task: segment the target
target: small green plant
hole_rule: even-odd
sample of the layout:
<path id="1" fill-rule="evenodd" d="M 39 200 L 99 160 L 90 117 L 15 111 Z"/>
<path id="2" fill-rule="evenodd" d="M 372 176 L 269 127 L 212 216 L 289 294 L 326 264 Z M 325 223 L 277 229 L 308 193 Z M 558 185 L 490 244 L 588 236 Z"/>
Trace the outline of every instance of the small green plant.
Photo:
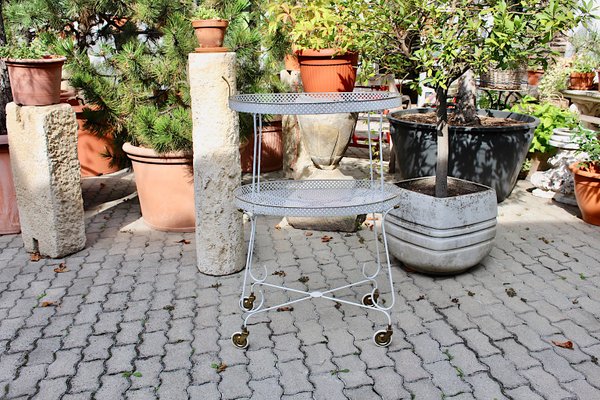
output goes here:
<path id="1" fill-rule="evenodd" d="M 579 146 L 578 153 L 586 155 L 586 160 L 579 163 L 587 169 L 591 169 L 595 166 L 597 167 L 600 162 L 600 142 L 598 138 L 598 132 L 583 128 L 579 128 L 573 135 L 573 139 Z"/>
<path id="2" fill-rule="evenodd" d="M 134 377 L 138 377 L 138 378 L 143 376 L 144 375 L 140 372 L 126 371 L 122 373 L 122 376 L 126 378 Z"/>
<path id="3" fill-rule="evenodd" d="M 27 45 L 23 43 L 12 43 L 4 46 L 0 46 L 0 58 L 17 59 L 41 59 L 49 56 L 50 52 L 47 44 L 36 38 Z"/>
<path id="4" fill-rule="evenodd" d="M 574 57 L 573 64 L 571 70 L 573 72 L 586 73 L 590 73 L 594 72 L 599 65 L 598 60 L 590 55 L 585 55 L 581 56 Z"/>
<path id="5" fill-rule="evenodd" d="M 567 89 L 568 85 L 568 79 L 570 74 L 570 70 L 568 66 L 568 61 L 564 59 L 557 59 L 555 63 L 548 67 L 540 80 L 538 87 L 539 96 L 541 101 L 551 101 L 562 100 L 563 98 L 561 91 Z"/>
<path id="6" fill-rule="evenodd" d="M 221 19 L 223 18 L 219 11 L 214 8 L 203 5 L 197 7 L 192 16 L 192 19 L 197 20 L 202 20 Z"/>
<path id="7" fill-rule="evenodd" d="M 549 140 L 552 135 L 555 128 L 567 128 L 572 129 L 577 127 L 579 122 L 577 115 L 570 111 L 559 107 L 547 102 L 538 103 L 536 99 L 527 95 L 521 102 L 513 106 L 510 111 L 524 113 L 536 117 L 540 119 L 540 123 L 537 127 L 534 133 L 534 137 L 529 150 L 531 152 L 537 151 L 542 152 L 546 152 L 550 150 Z"/>

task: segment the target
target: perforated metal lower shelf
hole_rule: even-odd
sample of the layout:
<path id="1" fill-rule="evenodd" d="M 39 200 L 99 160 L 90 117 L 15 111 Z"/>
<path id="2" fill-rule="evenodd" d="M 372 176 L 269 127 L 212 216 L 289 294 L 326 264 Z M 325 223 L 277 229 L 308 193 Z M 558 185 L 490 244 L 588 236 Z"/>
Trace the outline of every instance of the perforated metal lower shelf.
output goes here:
<path id="1" fill-rule="evenodd" d="M 260 192 L 254 191 L 252 184 L 243 186 L 235 190 L 236 206 L 248 212 L 261 215 L 289 216 L 300 217 L 329 216 L 341 216 L 362 214 L 387 211 L 397 204 L 396 197 L 400 191 L 395 185 L 385 183 L 382 190 L 380 182 L 372 182 L 368 180 L 303 180 L 299 181 L 276 181 L 260 182 Z"/>

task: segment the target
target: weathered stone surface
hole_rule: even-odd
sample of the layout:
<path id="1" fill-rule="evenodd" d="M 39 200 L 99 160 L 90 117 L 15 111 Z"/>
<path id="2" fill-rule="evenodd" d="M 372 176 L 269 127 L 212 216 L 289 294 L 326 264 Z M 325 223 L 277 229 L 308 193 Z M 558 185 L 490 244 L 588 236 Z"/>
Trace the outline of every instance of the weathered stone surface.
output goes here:
<path id="1" fill-rule="evenodd" d="M 69 105 L 63 104 L 42 107 L 20 106 L 10 102 L 6 107 L 12 170 L 16 189 L 24 246 L 28 252 L 38 252 L 44 256 L 59 258 L 83 249 L 86 242 L 83 205 L 80 178 L 80 167 L 77 154 L 77 124 L 74 113 Z"/>
<path id="2" fill-rule="evenodd" d="M 228 107 L 228 96 L 236 91 L 235 53 L 195 53 L 189 55 L 189 75 L 192 105 L 194 161 L 194 182 L 196 214 L 196 243 L 197 265 L 200 272 L 211 275 L 226 275 L 239 271 L 243 266 L 243 242 L 242 215 L 236 208 L 234 204 L 233 190 L 241 184 L 241 172 L 239 150 L 239 123 L 237 113 Z"/>

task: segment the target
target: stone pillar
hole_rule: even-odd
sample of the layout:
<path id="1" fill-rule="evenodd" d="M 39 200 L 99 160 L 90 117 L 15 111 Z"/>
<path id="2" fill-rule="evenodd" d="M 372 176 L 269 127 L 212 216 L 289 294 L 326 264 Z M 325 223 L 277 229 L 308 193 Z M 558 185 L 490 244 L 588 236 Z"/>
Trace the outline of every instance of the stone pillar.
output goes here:
<path id="1" fill-rule="evenodd" d="M 77 155 L 77 123 L 71 106 L 67 104 L 59 104 L 48 106 L 19 106 L 14 103 L 9 103 L 6 108 L 9 143 L 11 154 L 11 163 L 15 185 L 24 245 L 27 252 L 38 252 L 42 255 L 53 258 L 60 258 L 83 249 L 86 241 L 83 204 L 80 179 L 80 167 Z"/>
<path id="2" fill-rule="evenodd" d="M 194 166 L 194 182 L 196 217 L 196 243 L 197 265 L 200 272 L 211 275 L 227 275 L 241 270 L 244 265 L 242 215 L 234 205 L 233 190 L 241 185 L 241 170 L 239 154 L 239 124 L 237 112 L 232 111 L 228 105 L 228 96 L 236 92 L 235 53 L 193 53 L 189 55 L 188 76 L 189 76 L 192 105 Z"/>

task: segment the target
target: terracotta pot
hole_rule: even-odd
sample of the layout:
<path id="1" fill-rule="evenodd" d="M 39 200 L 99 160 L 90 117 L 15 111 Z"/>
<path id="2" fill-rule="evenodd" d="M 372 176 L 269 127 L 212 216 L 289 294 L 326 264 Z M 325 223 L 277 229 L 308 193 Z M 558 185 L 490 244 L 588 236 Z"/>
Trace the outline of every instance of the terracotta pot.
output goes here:
<path id="1" fill-rule="evenodd" d="M 288 71 L 298 71 L 300 70 L 300 66 L 298 58 L 296 54 L 288 54 L 284 56 L 284 61 L 285 69 Z"/>
<path id="2" fill-rule="evenodd" d="M 282 130 L 282 121 L 275 121 L 263 125 L 262 133 L 261 156 L 261 161 L 260 166 L 261 172 L 269 172 L 281 170 L 283 166 L 283 153 Z M 254 137 L 252 134 L 249 139 L 245 144 L 240 146 L 241 166 L 244 173 L 252 172 L 253 165 L 254 143 Z"/>
<path id="3" fill-rule="evenodd" d="M 192 161 L 191 157 L 187 156 L 182 152 L 160 155 L 151 149 L 133 146 L 129 143 L 125 143 L 122 148 L 132 162 L 135 175 L 136 185 L 143 219 L 151 228 L 162 231 L 191 232 L 195 231 L 195 212 Z"/>
<path id="4" fill-rule="evenodd" d="M 29 59 L 10 59 L 6 60 L 14 102 L 20 105 L 29 106 L 40 106 L 60 103 L 60 90 L 62 66 L 67 58 L 61 57 L 55 57 L 44 59 L 35 60 Z"/>
<path id="5" fill-rule="evenodd" d="M 531 86 L 536 86 L 539 84 L 539 80 L 540 80 L 544 73 L 544 71 L 542 70 L 529 70 L 527 71 L 528 75 L 528 85 Z"/>
<path id="6" fill-rule="evenodd" d="M 593 81 L 595 77 L 596 73 L 594 72 L 581 73 L 579 72 L 571 72 L 570 79 L 570 84 L 569 88 L 575 90 L 589 90 L 595 87 Z"/>
<path id="7" fill-rule="evenodd" d="M 574 176 L 575 186 L 575 194 L 578 206 L 581 211 L 583 220 L 589 224 L 600 225 L 600 165 L 592 164 L 590 170 L 582 169 L 583 166 L 577 162 L 570 165 L 570 169 Z"/>
<path id="8" fill-rule="evenodd" d="M 72 106 L 76 114 L 76 118 L 78 125 L 78 142 L 77 146 L 79 159 L 81 167 L 81 177 L 98 176 L 116 172 L 120 169 L 119 165 L 111 165 L 111 158 L 106 158 L 103 154 L 115 154 L 114 139 L 112 135 L 108 135 L 104 137 L 99 137 L 85 127 L 87 120 L 84 116 L 83 110 L 85 106 L 81 105 Z"/>
<path id="9" fill-rule="evenodd" d="M 12 174 L 8 144 L 8 135 L 0 135 L 0 235 L 9 234 L 15 234 L 20 232 L 20 224 L 15 189 Z"/>
<path id="10" fill-rule="evenodd" d="M 338 50 L 334 49 L 323 49 L 321 50 L 298 50 L 297 54 L 300 65 L 300 72 L 304 90 L 306 92 L 352 92 L 356 79 L 356 67 L 358 60 L 358 54 L 354 52 L 349 52 L 338 54 Z"/>
<path id="11" fill-rule="evenodd" d="M 200 48 L 218 48 L 222 47 L 225 35 L 225 33 L 229 23 L 227 20 L 217 19 L 212 19 L 208 20 L 195 20 L 191 22 L 194 29 L 196 37 L 200 45 Z"/>

